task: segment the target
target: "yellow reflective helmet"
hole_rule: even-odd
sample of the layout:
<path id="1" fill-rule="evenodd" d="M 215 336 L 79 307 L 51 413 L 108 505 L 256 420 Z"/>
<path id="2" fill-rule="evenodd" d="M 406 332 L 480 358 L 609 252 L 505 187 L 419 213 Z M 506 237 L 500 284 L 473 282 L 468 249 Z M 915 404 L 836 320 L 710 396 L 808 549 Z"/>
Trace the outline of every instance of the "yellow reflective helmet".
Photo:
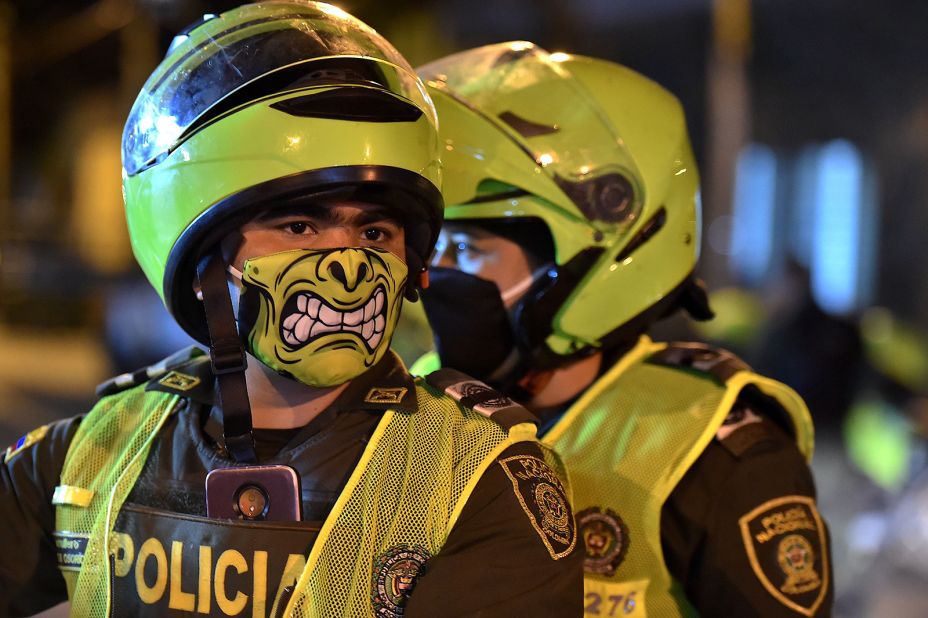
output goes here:
<path id="1" fill-rule="evenodd" d="M 528 349 L 543 348 L 561 358 L 595 347 L 608 347 L 640 331 L 680 303 L 700 318 L 711 316 L 704 294 L 692 278 L 700 243 L 699 179 L 680 102 L 660 86 L 623 66 L 603 60 L 560 53 L 551 54 L 528 42 L 510 42 L 478 48 L 447 57 L 419 68 L 439 113 L 445 183 L 446 220 L 513 220 L 532 217 L 544 222 L 554 242 L 554 264 L 515 309 L 516 328 Z"/>
<path id="2" fill-rule="evenodd" d="M 191 291 L 198 259 L 221 238 L 261 210 L 331 191 L 354 188 L 370 192 L 397 209 L 406 225 L 411 270 L 427 262 L 441 224 L 440 169 L 435 110 L 423 85 L 406 60 L 372 28 L 330 4 L 300 0 L 250 3 L 217 16 L 209 16 L 179 37 L 143 87 L 131 111 L 124 130 L 122 150 L 125 207 L 134 252 L 147 277 L 181 326 L 200 341 L 208 341 L 202 307 Z"/>

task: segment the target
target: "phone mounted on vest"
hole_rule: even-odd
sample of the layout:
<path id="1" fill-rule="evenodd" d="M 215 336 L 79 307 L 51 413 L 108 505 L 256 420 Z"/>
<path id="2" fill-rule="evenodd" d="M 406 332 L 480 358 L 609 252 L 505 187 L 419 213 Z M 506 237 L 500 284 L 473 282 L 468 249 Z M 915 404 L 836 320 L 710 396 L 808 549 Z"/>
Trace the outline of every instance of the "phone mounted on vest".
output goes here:
<path id="1" fill-rule="evenodd" d="M 217 519 L 237 519 L 247 521 L 301 521 L 302 509 L 300 479 L 294 469 L 283 465 L 246 466 L 217 469 L 207 473 L 206 482 L 207 517 Z"/>

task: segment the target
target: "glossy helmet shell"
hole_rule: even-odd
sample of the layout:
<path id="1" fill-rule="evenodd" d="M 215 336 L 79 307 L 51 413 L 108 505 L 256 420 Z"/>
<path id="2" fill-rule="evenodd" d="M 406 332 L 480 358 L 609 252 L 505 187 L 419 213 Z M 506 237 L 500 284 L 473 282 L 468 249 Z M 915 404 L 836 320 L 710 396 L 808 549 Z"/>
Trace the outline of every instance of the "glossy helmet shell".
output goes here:
<path id="1" fill-rule="evenodd" d="M 420 68 L 439 113 L 447 220 L 540 218 L 548 227 L 554 243 L 556 265 L 548 275 L 550 288 L 558 277 L 565 281 L 556 292 L 525 300 L 520 328 L 535 329 L 549 351 L 561 357 L 606 344 L 626 326 L 642 321 L 688 281 L 699 254 L 699 182 L 681 105 L 675 97 L 653 82 L 618 64 L 581 56 L 548 53 L 528 42 L 513 42 L 479 48 L 453 55 Z"/>
<path id="2" fill-rule="evenodd" d="M 207 19 L 179 37 L 143 87 L 131 110 L 123 135 L 123 185 L 127 220 L 134 253 L 144 272 L 180 325 L 199 341 L 209 341 L 203 311 L 192 290 L 198 258 L 225 235 L 262 210 L 332 191 L 373 190 L 398 211 L 405 223 L 409 265 L 425 263 L 437 237 L 442 216 L 441 179 L 435 110 L 423 85 L 405 59 L 374 30 L 336 7 L 318 2 L 293 1 L 253 3 Z"/>

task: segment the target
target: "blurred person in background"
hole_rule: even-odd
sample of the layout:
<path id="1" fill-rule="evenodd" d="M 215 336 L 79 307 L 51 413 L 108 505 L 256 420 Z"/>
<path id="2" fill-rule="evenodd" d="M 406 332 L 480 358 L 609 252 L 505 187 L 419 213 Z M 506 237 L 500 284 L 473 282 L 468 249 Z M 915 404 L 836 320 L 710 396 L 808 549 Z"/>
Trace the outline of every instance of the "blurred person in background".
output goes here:
<path id="1" fill-rule="evenodd" d="M 100 387 L 101 400 L 90 413 L 33 430 L 6 451 L 0 465 L 0 545 L 0 615 L 30 614 L 69 598 L 74 616 L 166 615 L 440 616 L 579 616 L 582 612 L 582 556 L 557 457 L 536 441 L 533 415 L 456 371 L 414 380 L 388 347 L 402 304 L 427 283 L 427 261 L 439 232 L 442 210 L 435 109 L 408 63 L 375 31 L 334 6 L 293 0 L 252 4 L 205 18 L 178 36 L 138 97 L 127 122 L 123 140 L 125 207 L 136 258 L 178 323 L 210 352 L 186 351 L 149 368 L 114 378 Z"/>
<path id="2" fill-rule="evenodd" d="M 790 387 L 758 375 L 729 352 L 696 343 L 655 343 L 645 334 L 654 322 L 681 308 L 702 320 L 712 317 L 704 292 L 692 275 L 699 249 L 698 176 L 680 103 L 661 87 L 622 66 L 587 57 L 547 53 L 529 43 L 515 42 L 478 48 L 435 61 L 421 68 L 439 113 L 445 172 L 446 219 L 423 302 L 435 335 L 436 355 L 422 358 L 412 370 L 425 372 L 440 364 L 473 374 L 530 408 L 542 420 L 543 440 L 558 449 L 570 472 L 580 538 L 585 542 L 585 615 L 633 615 L 829 616 L 833 599 L 827 530 L 816 507 L 815 489 L 808 465 L 813 447 L 813 425 L 805 404 Z"/>

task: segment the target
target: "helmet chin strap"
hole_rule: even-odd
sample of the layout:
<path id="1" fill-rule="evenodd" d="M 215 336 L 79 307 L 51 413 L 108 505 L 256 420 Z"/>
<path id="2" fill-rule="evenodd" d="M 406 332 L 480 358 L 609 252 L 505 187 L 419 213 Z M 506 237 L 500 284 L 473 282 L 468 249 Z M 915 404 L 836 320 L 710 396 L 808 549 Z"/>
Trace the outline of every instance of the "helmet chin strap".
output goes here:
<path id="1" fill-rule="evenodd" d="M 252 420 L 245 375 L 247 363 L 244 348 L 238 333 L 227 283 L 225 262 L 221 249 L 217 248 L 201 257 L 197 267 L 197 276 L 202 293 L 204 309 L 210 337 L 210 355 L 213 373 L 216 377 L 225 448 L 238 463 L 257 461 L 252 430 Z"/>

